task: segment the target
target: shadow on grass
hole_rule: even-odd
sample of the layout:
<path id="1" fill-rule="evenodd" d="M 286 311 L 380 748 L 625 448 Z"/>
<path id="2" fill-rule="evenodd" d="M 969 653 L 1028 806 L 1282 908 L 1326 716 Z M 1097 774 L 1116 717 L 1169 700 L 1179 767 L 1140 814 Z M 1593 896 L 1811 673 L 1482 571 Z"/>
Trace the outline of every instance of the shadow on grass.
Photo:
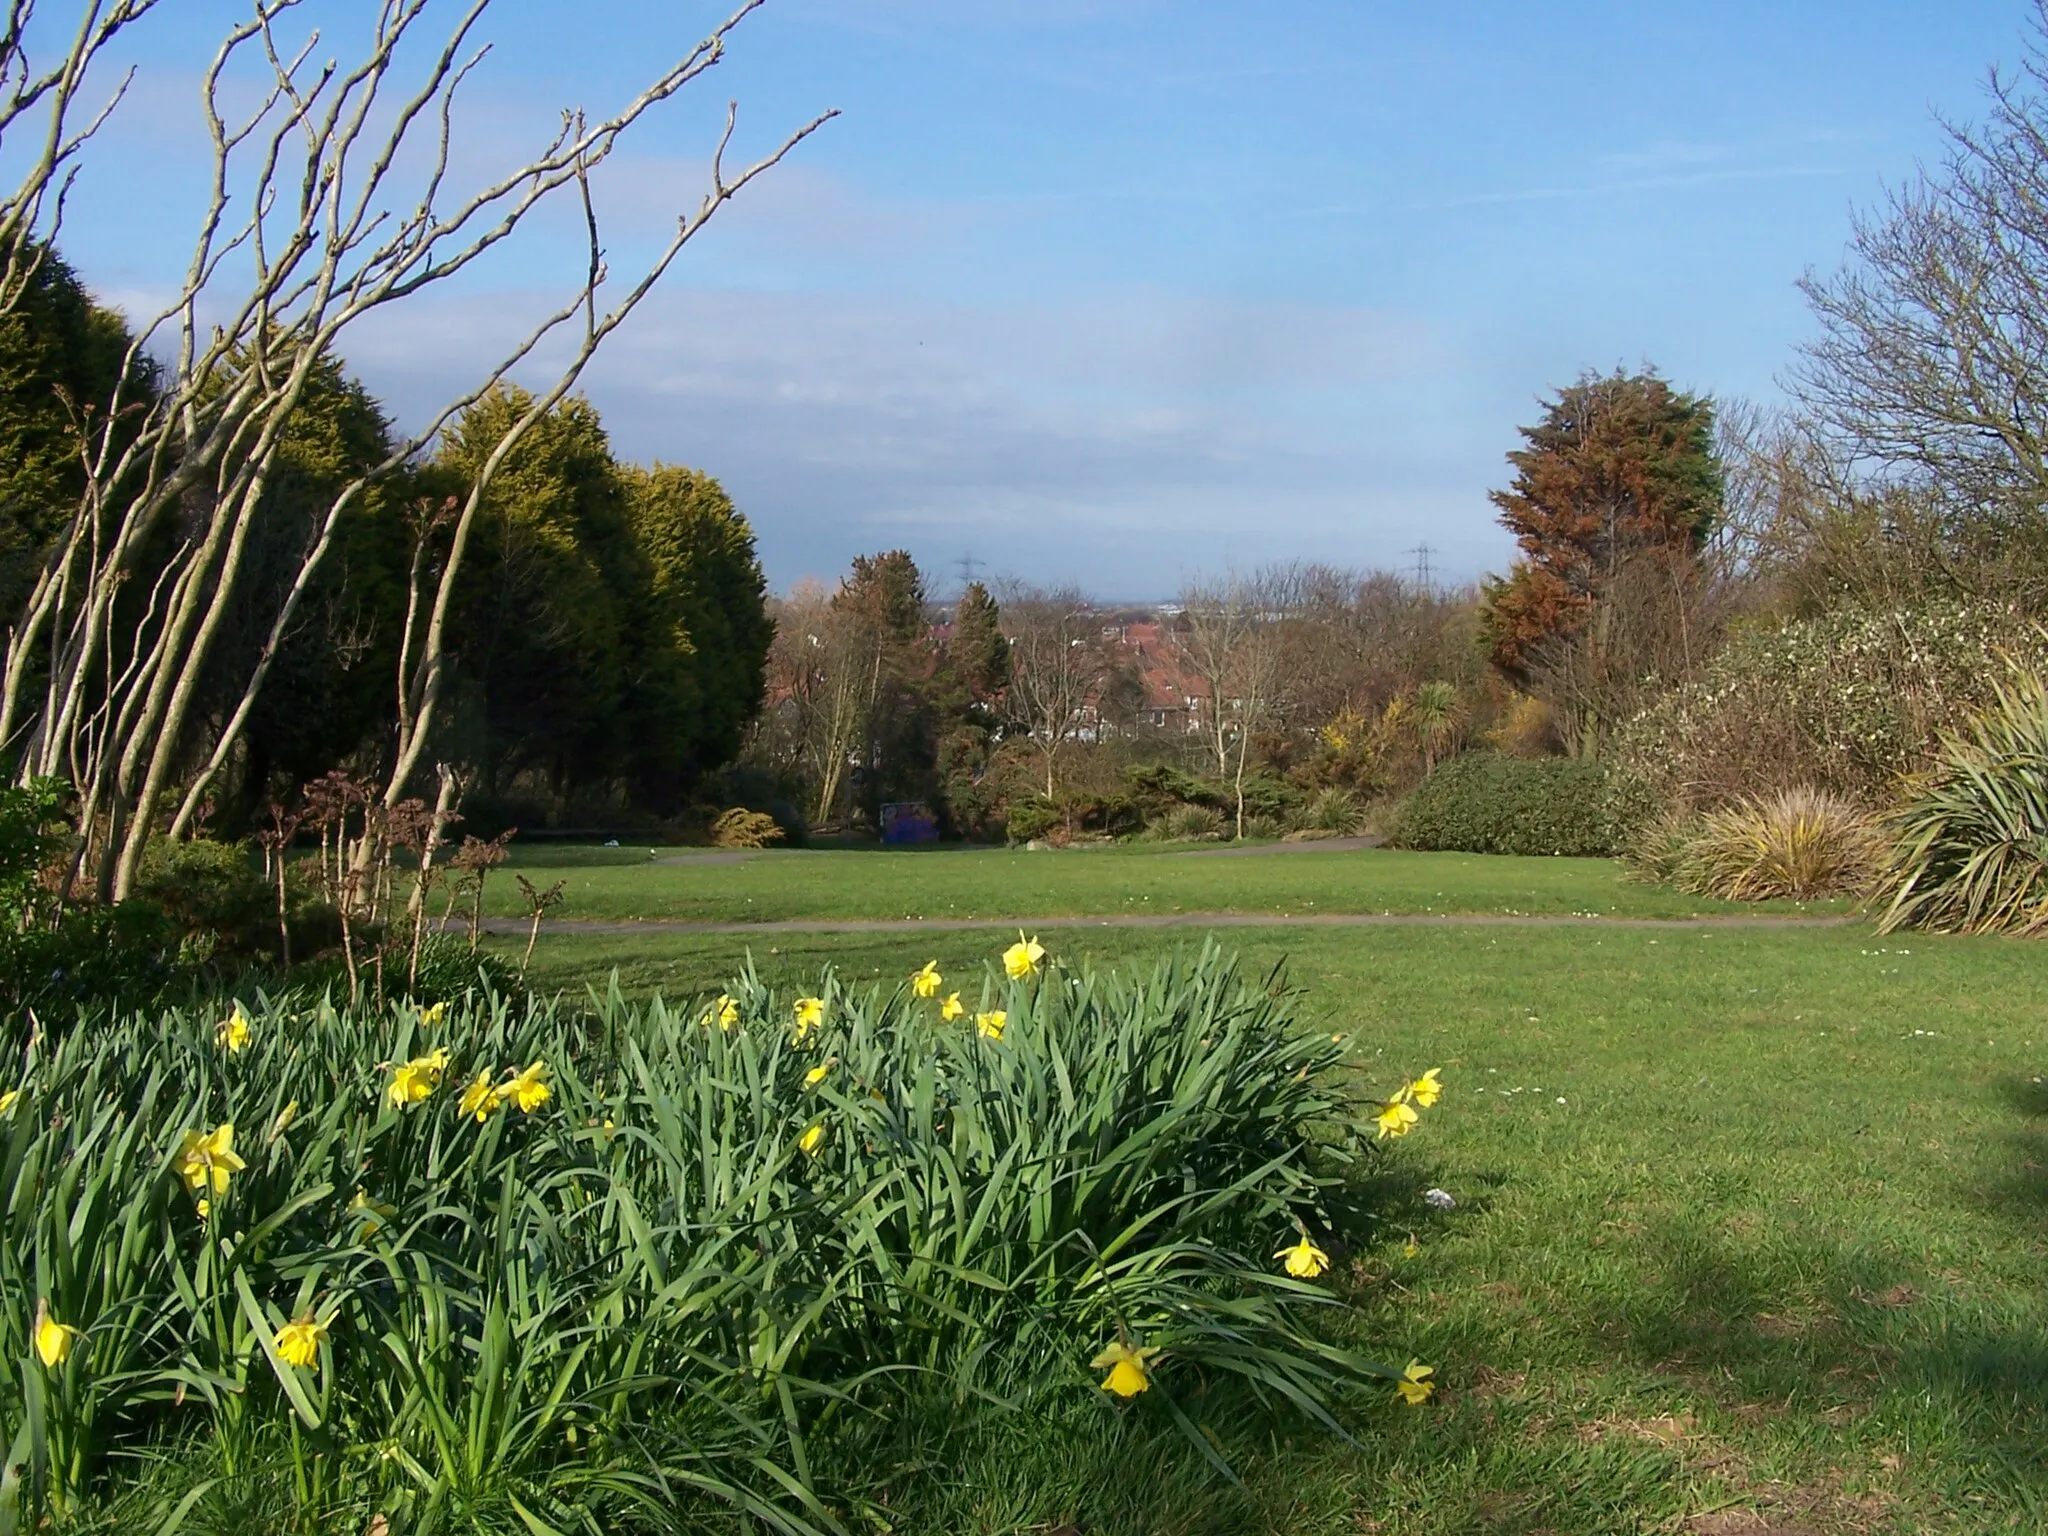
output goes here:
<path id="1" fill-rule="evenodd" d="M 1856 1446 L 1875 1456 L 1903 1438 L 1936 1445 L 1947 1478 L 1968 1470 L 1971 1491 L 1996 1509 L 2048 1510 L 2048 1465 L 2039 1457 L 2040 1425 L 2048 1414 L 2048 1293 L 1967 1293 L 1906 1255 L 1782 1239 L 1759 1246 L 1731 1239 L 1719 1225 L 1678 1217 L 1644 1232 L 1636 1239 L 1646 1281 L 1592 1326 L 1601 1345 L 1657 1376 L 1671 1377 L 1742 1419 L 1766 1412 L 1792 1415 L 1815 1450 L 1832 1461 Z"/>
<path id="2" fill-rule="evenodd" d="M 1978 1204 L 1991 1213 L 2018 1217 L 2037 1226 L 2048 1213 L 2048 1085 L 2039 1078 L 2008 1077 L 1996 1085 L 1997 1095 L 2013 1112 L 2034 1124 L 2023 1125 L 2005 1137 L 2006 1154 L 1995 1159 L 1974 1193 Z"/>

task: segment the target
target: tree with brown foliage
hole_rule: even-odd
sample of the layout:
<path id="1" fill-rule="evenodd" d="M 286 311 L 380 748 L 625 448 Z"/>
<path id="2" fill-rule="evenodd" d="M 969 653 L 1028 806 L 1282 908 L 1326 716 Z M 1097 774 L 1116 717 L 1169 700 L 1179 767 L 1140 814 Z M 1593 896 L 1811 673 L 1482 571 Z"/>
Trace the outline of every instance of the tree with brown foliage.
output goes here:
<path id="1" fill-rule="evenodd" d="M 1494 665 L 1513 680 L 1541 692 L 1541 679 L 1570 650 L 1575 697 L 1562 701 L 1577 715 L 1576 741 L 1585 755 L 1596 755 L 1601 734 L 1618 712 L 1603 690 L 1636 680 L 1608 665 L 1617 658 L 1616 605 L 1608 600 L 1628 571 L 1631 592 L 1650 592 L 1649 614 L 1630 614 L 1638 623 L 1658 610 L 1667 586 L 1681 604 L 1689 570 L 1722 511 L 1723 475 L 1715 450 L 1712 401 L 1676 390 L 1652 373 L 1617 373 L 1605 377 L 1589 374 L 1559 392 L 1537 425 L 1522 429 L 1525 446 L 1507 456 L 1516 473 L 1512 486 L 1491 496 L 1523 553 L 1507 578 L 1489 583 L 1484 607 L 1487 638 Z"/>

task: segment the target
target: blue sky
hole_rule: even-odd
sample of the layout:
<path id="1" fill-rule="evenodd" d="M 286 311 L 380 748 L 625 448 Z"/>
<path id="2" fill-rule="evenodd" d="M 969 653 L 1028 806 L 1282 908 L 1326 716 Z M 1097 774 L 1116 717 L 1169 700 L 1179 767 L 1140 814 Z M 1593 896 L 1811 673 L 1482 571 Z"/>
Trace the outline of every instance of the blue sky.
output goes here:
<path id="1" fill-rule="evenodd" d="M 741 101 L 741 149 L 760 149 L 823 106 L 845 113 L 711 229 L 586 381 L 623 454 L 690 463 L 719 475 L 753 519 L 773 582 L 832 576 L 860 550 L 908 546 L 945 589 L 963 553 L 1027 580 L 1077 580 L 1106 596 L 1162 596 L 1193 570 L 1293 558 L 1407 567 L 1426 543 L 1439 573 L 1466 578 L 1507 561 L 1486 497 L 1538 395 L 1587 369 L 1651 363 L 1686 388 L 1768 401 L 1808 321 L 1795 279 L 1841 262 L 1851 213 L 1941 151 L 1934 111 L 1977 116 L 1987 67 L 2019 57 L 2032 9 L 2024 0 L 1726 0 L 1703 6 L 1477 0 L 1431 5 L 1363 0 L 768 0 L 706 86 L 653 119 L 601 186 L 615 266 L 644 253 L 694 191 L 728 95 Z M 178 0 L 133 46 L 139 83 L 77 194 L 65 245 L 90 284 L 139 309 L 183 268 L 200 165 L 195 76 L 223 0 Z M 562 106 L 610 106 L 725 12 L 686 0 L 497 0 L 483 27 L 499 47 L 475 79 L 462 165 L 514 164 Z M 351 339 L 347 359 L 405 422 L 460 383 L 507 321 L 574 275 L 572 231 L 553 226 L 470 283 Z M 312 5 L 343 34 L 364 5 Z"/>

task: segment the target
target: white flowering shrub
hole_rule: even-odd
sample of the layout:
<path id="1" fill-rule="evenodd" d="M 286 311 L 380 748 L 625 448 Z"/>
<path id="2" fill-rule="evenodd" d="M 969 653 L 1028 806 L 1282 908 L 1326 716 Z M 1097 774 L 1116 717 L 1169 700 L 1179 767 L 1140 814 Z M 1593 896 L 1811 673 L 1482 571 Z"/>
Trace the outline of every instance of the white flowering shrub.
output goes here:
<path id="1" fill-rule="evenodd" d="M 1997 686 L 2014 668 L 2048 665 L 2048 633 L 2014 611 L 1954 603 L 1883 612 L 1846 611 L 1736 635 L 1696 681 L 1661 700 L 1618 732 L 1612 757 L 1652 804 L 1669 811 L 1712 808 L 1773 791 L 1804 787 L 1835 794 L 1867 807 L 1895 801 L 1904 778 L 1933 766 L 1943 732 L 1957 729 L 1995 698 Z"/>

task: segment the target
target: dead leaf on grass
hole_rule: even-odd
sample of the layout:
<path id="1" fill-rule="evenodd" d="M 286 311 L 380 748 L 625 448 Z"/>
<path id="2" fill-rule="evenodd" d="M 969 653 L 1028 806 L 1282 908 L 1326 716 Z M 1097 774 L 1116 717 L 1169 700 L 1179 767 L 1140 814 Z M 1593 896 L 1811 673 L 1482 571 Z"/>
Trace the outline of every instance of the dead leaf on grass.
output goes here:
<path id="1" fill-rule="evenodd" d="M 1474 1398 L 1483 1402 L 1513 1395 L 1521 1391 L 1527 1382 L 1527 1373 L 1501 1371 L 1482 1365 L 1475 1372 L 1469 1390 Z"/>
<path id="2" fill-rule="evenodd" d="M 1694 1516 L 1686 1520 L 1680 1528 L 1690 1536 L 1818 1536 L 1817 1528 L 1802 1520 L 1782 1521 L 1772 1516 L 1753 1510 L 1727 1509 Z"/>
<path id="3" fill-rule="evenodd" d="M 1920 1299 L 1919 1293 L 1912 1285 L 1902 1282 L 1878 1294 L 1856 1293 L 1858 1299 L 1869 1305 L 1887 1309 L 1900 1309 L 1912 1306 Z"/>
<path id="4" fill-rule="evenodd" d="M 1639 1437 L 1667 1444 L 1683 1444 L 1692 1434 L 1696 1422 L 1691 1414 L 1674 1416 L 1662 1416 L 1638 1422 L 1630 1426 Z"/>

